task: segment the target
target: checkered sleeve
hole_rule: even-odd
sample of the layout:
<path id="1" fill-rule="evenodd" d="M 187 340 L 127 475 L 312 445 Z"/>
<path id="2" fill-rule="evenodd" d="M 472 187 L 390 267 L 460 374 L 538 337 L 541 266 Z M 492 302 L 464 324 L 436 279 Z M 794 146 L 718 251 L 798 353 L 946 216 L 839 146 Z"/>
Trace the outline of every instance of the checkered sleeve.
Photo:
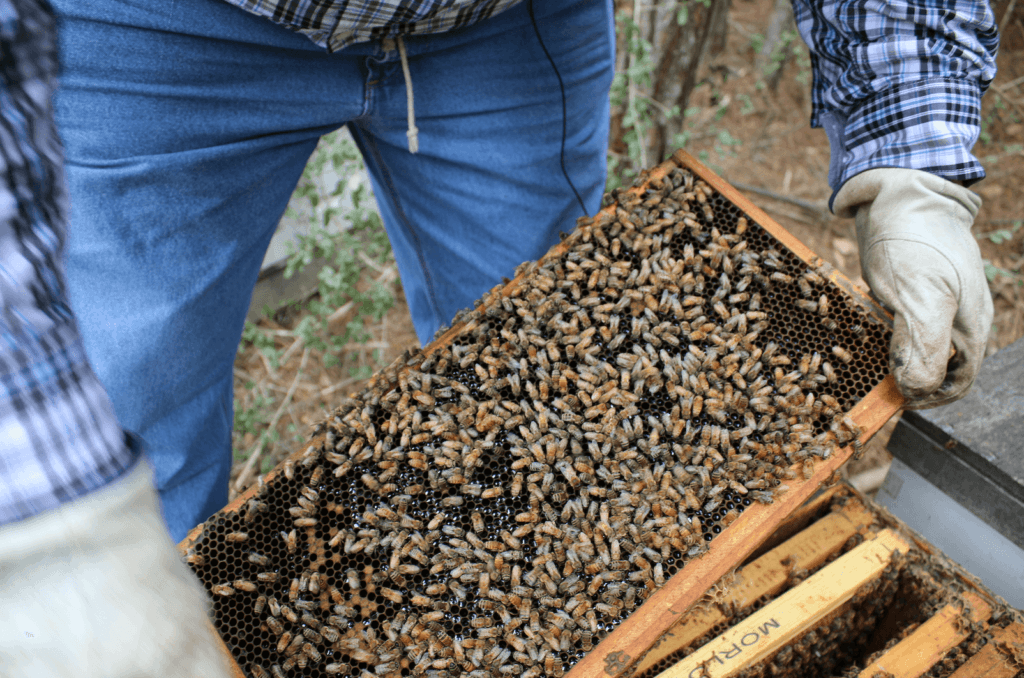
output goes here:
<path id="1" fill-rule="evenodd" d="M 23 519 L 84 495 L 116 479 L 132 467 L 140 452 L 119 428 L 109 398 L 88 364 L 78 331 L 66 301 L 61 265 L 65 226 L 65 204 L 60 147 L 52 120 L 50 101 L 57 67 L 54 26 L 46 0 L 0 0 L 0 525 Z"/>
<path id="2" fill-rule="evenodd" d="M 825 128 L 831 144 L 830 186 L 836 191 L 850 178 L 867 169 L 885 167 L 917 169 L 969 184 L 986 176 L 983 169 L 971 150 L 980 133 L 980 98 L 995 76 L 998 39 L 993 13 L 985 0 L 792 0 L 798 28 L 811 50 L 814 81 L 812 91 L 812 126 Z"/>

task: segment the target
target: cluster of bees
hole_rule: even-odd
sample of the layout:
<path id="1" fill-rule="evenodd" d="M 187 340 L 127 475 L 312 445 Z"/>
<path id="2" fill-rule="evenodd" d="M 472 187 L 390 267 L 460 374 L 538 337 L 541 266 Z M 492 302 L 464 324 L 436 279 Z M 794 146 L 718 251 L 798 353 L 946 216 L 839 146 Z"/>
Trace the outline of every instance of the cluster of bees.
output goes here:
<path id="1" fill-rule="evenodd" d="M 676 169 L 638 189 L 616 193 L 618 208 L 586 221 L 541 261 L 520 266 L 516 283 L 491 290 L 476 309 L 456 316 L 463 328 L 453 342 L 406 354 L 314 430 L 313 444 L 251 499 L 243 512 L 209 520 L 189 559 L 214 596 L 218 627 L 238 660 L 252 675 L 453 676 L 561 676 L 754 502 L 767 502 L 860 432 L 844 413 L 885 376 L 887 331 L 733 205 L 685 170 Z"/>

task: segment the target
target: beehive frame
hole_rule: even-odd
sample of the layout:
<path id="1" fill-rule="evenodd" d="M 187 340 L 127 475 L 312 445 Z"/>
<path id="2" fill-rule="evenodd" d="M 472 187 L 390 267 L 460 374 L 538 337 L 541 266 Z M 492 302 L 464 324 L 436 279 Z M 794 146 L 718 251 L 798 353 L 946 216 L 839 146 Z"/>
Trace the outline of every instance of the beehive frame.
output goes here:
<path id="1" fill-rule="evenodd" d="M 639 657 L 704 591 L 751 552 L 768 535 L 854 452 L 849 446 L 814 464 L 813 473 L 788 481 L 789 489 L 768 504 L 756 503 L 742 511 L 737 518 L 711 540 L 710 548 L 699 558 L 691 559 L 624 621 L 618 624 L 596 647 L 569 667 L 568 676 L 598 675 L 619 676 L 631 670 Z M 833 305 L 856 310 L 875 320 L 876 326 L 868 329 L 875 343 L 874 374 L 885 365 L 884 324 L 887 314 L 837 271 L 828 266 L 761 211 L 689 155 L 679 151 L 672 159 L 644 175 L 642 185 L 618 195 L 620 201 L 643 196 L 649 184 L 661 182 L 678 167 L 688 171 L 708 186 L 718 209 L 732 210 L 732 219 L 742 216 L 783 249 L 782 258 L 791 257 L 796 264 L 805 266 L 844 292 L 841 299 L 833 299 Z M 860 389 L 859 399 L 847 398 L 849 420 L 860 429 L 860 440 L 866 440 L 901 406 L 902 400 L 890 376 Z M 494 308 L 502 298 L 515 295 L 535 267 L 527 267 L 516 279 L 486 296 L 475 317 L 454 326 L 422 351 L 424 359 L 454 344 L 480 322 L 488 308 Z M 262 489 L 254 486 L 207 523 L 241 522 L 238 517 Z M 324 448 L 329 431 L 322 429 L 286 465 L 300 460 L 308 451 Z M 576 241 L 571 238 L 551 250 L 538 264 L 564 256 Z M 186 551 L 204 541 L 204 526 L 199 526 L 181 544 Z M 265 476 L 266 487 L 286 481 L 282 466 Z M 603 210 L 601 214 L 614 219 L 616 204 Z M 805 337 L 790 336 L 792 343 L 806 345 Z M 844 321 L 847 326 L 858 319 L 848 311 Z M 394 371 L 386 376 L 392 387 L 398 379 Z M 231 573 L 218 573 L 214 578 L 231 580 Z M 235 633 L 251 633 L 254 629 L 236 629 Z M 825 353 L 832 340 L 821 342 Z M 386 390 L 387 384 L 380 384 L 377 389 Z M 882 357 L 877 357 L 880 341 Z M 846 325 L 841 330 L 849 335 Z"/>
<path id="2" fill-rule="evenodd" d="M 844 483 L 827 489 L 790 516 L 768 544 L 707 593 L 682 621 L 668 631 L 642 660 L 637 678 L 724 678 L 761 676 L 856 675 L 860 678 L 942 676 L 954 678 L 1013 677 L 1024 665 L 1024 619 L 908 528 Z"/>

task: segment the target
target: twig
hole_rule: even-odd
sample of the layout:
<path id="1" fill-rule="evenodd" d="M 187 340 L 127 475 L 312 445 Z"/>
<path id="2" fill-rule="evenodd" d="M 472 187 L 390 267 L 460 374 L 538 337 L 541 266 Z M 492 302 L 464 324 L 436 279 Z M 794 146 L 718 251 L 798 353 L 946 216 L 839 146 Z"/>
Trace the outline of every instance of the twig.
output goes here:
<path id="1" fill-rule="evenodd" d="M 648 167 L 646 143 L 647 140 L 641 135 L 641 128 L 638 124 L 637 105 L 637 101 L 639 94 L 637 86 L 634 78 L 630 77 L 629 80 L 627 99 L 627 109 L 632 112 L 634 123 L 634 129 L 637 134 L 638 145 L 640 156 L 640 167 L 644 168 Z M 628 70 L 631 74 L 635 68 L 636 56 L 635 51 L 630 49 L 628 65 Z M 640 3 L 635 1 L 634 4 L 634 22 L 639 14 Z"/>
<path id="2" fill-rule="evenodd" d="M 278 361 L 280 366 L 286 365 L 289 360 L 297 351 L 300 347 L 304 345 L 304 340 L 300 337 L 296 337 L 292 344 L 288 348 Z"/>
<path id="3" fill-rule="evenodd" d="M 331 323 L 341 319 L 352 309 L 355 304 L 355 300 L 351 300 L 333 312 L 327 317 L 327 322 Z M 392 264 L 382 270 L 378 268 L 381 272 L 374 282 L 385 284 L 392 281 L 397 273 L 396 265 Z"/>
<path id="4" fill-rule="evenodd" d="M 762 208 L 767 212 L 799 222 L 818 227 L 822 223 L 820 219 L 811 218 L 804 214 L 781 209 L 770 205 L 767 205 Z"/>
<path id="5" fill-rule="evenodd" d="M 364 263 L 369 267 L 379 272 L 382 272 L 382 266 L 376 262 L 375 262 L 362 250 L 358 250 L 357 255 L 360 259 Z"/>
<path id="6" fill-rule="evenodd" d="M 283 401 L 268 424 L 267 430 L 272 431 L 292 398 L 298 386 L 309 356 L 310 349 L 306 347 L 294 379 Z M 250 453 L 245 465 L 237 478 L 234 486 L 236 491 L 241 491 L 246 485 L 260 455 L 263 445 L 262 439 L 255 444 Z"/>
<path id="7" fill-rule="evenodd" d="M 350 300 L 350 301 L 338 308 L 327 317 L 327 322 L 330 323 L 337 321 L 343 317 L 351 310 L 355 303 L 354 300 Z"/>
<path id="8" fill-rule="evenodd" d="M 257 349 L 256 353 L 259 357 L 263 363 L 268 375 L 273 375 L 277 372 L 272 366 L 269 360 L 266 356 L 261 349 Z"/>
<path id="9" fill-rule="evenodd" d="M 1001 36 L 1005 31 L 1006 24 L 1008 23 L 1009 19 L 1012 15 L 1017 0 L 1010 0 L 1008 5 L 1000 22 L 998 31 Z"/>
<path id="10" fill-rule="evenodd" d="M 289 389 L 284 387 L 268 382 L 265 388 L 281 393 L 287 393 Z M 321 387 L 307 383 L 303 383 L 298 386 L 298 390 L 313 391 L 317 390 Z"/>
<path id="11" fill-rule="evenodd" d="M 738 189 L 764 196 L 775 200 L 792 204 L 808 211 L 816 215 L 821 219 L 825 219 L 830 216 L 827 211 L 818 205 L 811 202 L 781 194 L 756 186 L 732 181 L 731 184 Z"/>
<path id="12" fill-rule="evenodd" d="M 1012 89 L 1021 84 L 1024 84 L 1024 76 L 1021 76 L 1007 83 L 1000 85 L 1001 89 L 1005 91 L 1006 90 Z"/>
<path id="13" fill-rule="evenodd" d="M 248 372 L 236 366 L 233 369 L 233 373 L 235 377 L 256 383 L 258 380 L 255 376 Z"/>
<path id="14" fill-rule="evenodd" d="M 320 396 L 324 398 L 345 387 L 352 384 L 363 380 L 363 378 L 348 378 L 320 391 Z"/>

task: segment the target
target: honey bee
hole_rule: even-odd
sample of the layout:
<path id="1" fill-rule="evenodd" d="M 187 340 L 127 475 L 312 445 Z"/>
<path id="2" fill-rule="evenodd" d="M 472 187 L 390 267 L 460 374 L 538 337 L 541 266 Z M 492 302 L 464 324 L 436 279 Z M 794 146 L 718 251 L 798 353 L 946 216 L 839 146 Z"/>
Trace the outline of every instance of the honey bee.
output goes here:
<path id="1" fill-rule="evenodd" d="M 864 446 L 860 439 L 855 438 L 851 442 L 854 451 L 853 458 L 854 460 L 858 460 L 862 458 L 864 450 Z"/>
<path id="2" fill-rule="evenodd" d="M 833 354 L 837 356 L 840 360 L 846 364 L 848 364 L 852 361 L 853 357 L 851 353 L 843 347 L 837 346 L 833 346 L 832 349 Z"/>
<path id="3" fill-rule="evenodd" d="M 289 554 L 294 554 L 297 549 L 297 533 L 294 528 L 290 533 L 282 532 L 280 533 Z"/>
<path id="4" fill-rule="evenodd" d="M 248 533 L 244 532 L 233 532 L 229 533 L 225 536 L 225 540 L 229 543 L 242 543 L 246 541 L 249 537 Z"/>
<path id="5" fill-rule="evenodd" d="M 388 600 L 396 604 L 400 604 L 403 600 L 402 594 L 398 591 L 392 589 L 381 587 L 379 591 L 382 596 Z"/>
<path id="6" fill-rule="evenodd" d="M 258 553 L 254 551 L 247 557 L 248 561 L 262 567 L 266 567 L 269 563 L 269 558 Z"/>
<path id="7" fill-rule="evenodd" d="M 232 585 L 235 590 L 247 592 L 252 592 L 256 591 L 256 584 L 250 581 L 242 579 L 240 579 L 233 582 Z"/>
<path id="8" fill-rule="evenodd" d="M 252 674 L 254 678 L 270 678 L 270 674 L 260 665 L 253 663 L 249 665 L 249 669 Z"/>
<path id="9" fill-rule="evenodd" d="M 224 584 L 213 585 L 211 588 L 211 592 L 216 595 L 225 597 L 233 595 L 235 593 L 235 589 L 229 584 L 226 583 Z"/>
<path id="10" fill-rule="evenodd" d="M 289 631 L 284 631 L 280 636 L 276 649 L 279 654 L 283 654 L 288 647 L 291 642 L 293 638 L 293 634 Z"/>
<path id="11" fill-rule="evenodd" d="M 372 665 L 377 663 L 377 658 L 375 654 L 366 651 L 360 648 L 354 648 L 349 651 L 350 655 L 354 661 L 370 664 Z"/>

